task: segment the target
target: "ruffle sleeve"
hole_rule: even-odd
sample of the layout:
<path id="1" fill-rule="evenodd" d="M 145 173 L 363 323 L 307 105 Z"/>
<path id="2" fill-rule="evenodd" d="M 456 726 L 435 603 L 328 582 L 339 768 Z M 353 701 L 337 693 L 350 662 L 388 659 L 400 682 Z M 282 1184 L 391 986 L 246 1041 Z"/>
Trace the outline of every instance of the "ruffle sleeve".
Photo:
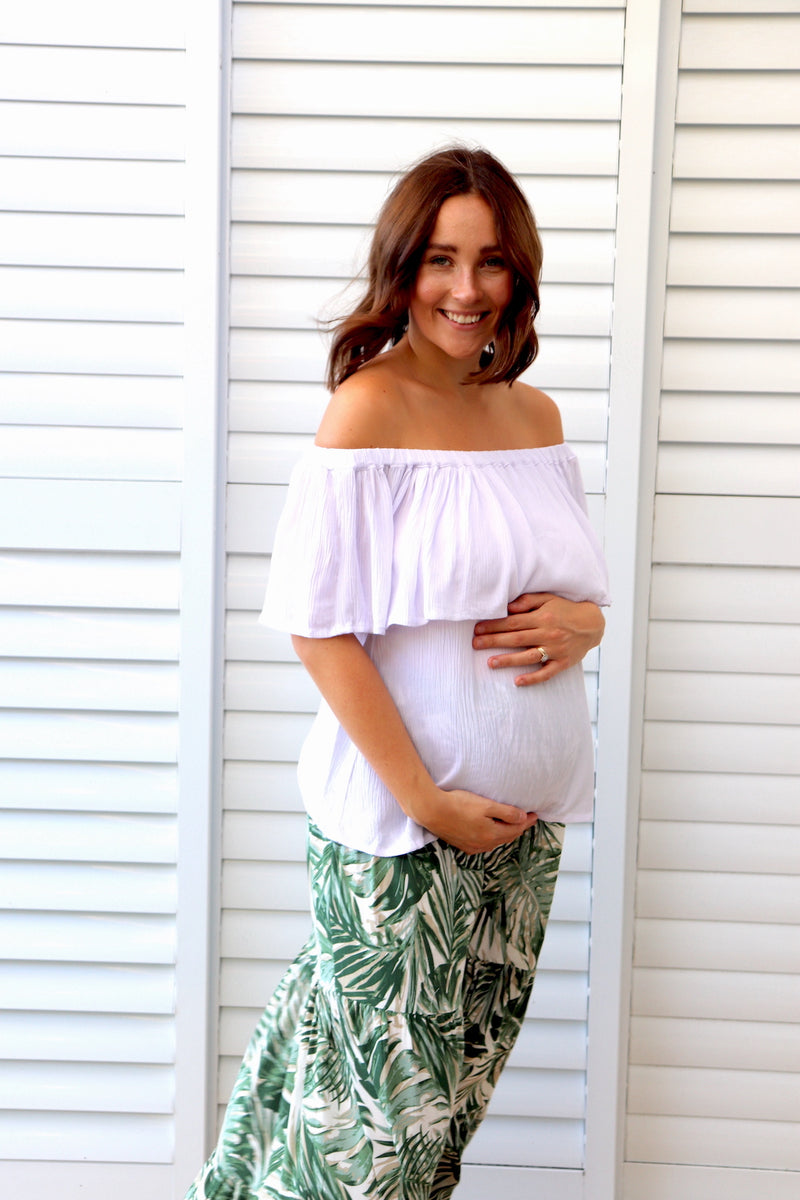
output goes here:
<path id="1" fill-rule="evenodd" d="M 340 469 L 329 469 L 323 456 L 311 454 L 300 461 L 293 471 L 284 508 L 276 530 L 266 597 L 260 620 L 271 627 L 302 636 L 325 637 L 348 633 L 382 633 L 386 631 L 392 581 L 393 531 L 392 499 L 385 473 L 377 466 L 354 467 L 345 461 Z"/>

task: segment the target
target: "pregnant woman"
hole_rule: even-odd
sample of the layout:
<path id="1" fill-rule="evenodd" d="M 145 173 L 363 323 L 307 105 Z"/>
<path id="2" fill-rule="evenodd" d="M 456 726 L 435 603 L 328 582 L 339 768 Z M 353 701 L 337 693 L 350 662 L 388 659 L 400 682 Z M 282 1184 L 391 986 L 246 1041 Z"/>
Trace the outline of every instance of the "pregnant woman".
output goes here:
<path id="1" fill-rule="evenodd" d="M 365 297 L 335 331 L 330 362 L 331 399 L 313 446 L 295 470 L 276 538 L 263 620 L 291 634 L 296 652 L 320 690 L 322 705 L 301 754 L 298 780 L 308 813 L 313 934 L 279 986 L 250 1042 L 215 1151 L 188 1194 L 195 1200 L 446 1200 L 458 1182 L 462 1152 L 481 1120 L 524 1017 L 555 885 L 564 823 L 591 819 L 593 774 L 591 734 L 580 660 L 602 635 L 606 582 L 602 556 L 588 521 L 578 468 L 553 401 L 517 378 L 535 358 L 541 246 L 528 202 L 507 170 L 487 152 L 452 148 L 424 158 L 398 181 L 376 222 Z"/>

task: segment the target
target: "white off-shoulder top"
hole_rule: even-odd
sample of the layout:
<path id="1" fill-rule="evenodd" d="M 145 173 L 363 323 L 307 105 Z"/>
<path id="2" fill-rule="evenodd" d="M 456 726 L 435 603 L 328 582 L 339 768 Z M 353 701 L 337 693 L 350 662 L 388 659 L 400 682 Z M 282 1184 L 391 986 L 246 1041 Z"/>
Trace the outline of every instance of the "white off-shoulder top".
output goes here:
<path id="1" fill-rule="evenodd" d="M 273 627 L 312 638 L 355 632 L 376 664 L 433 779 L 444 789 L 462 788 L 538 813 L 543 820 L 572 822 L 592 819 L 593 751 L 582 669 L 579 664 L 537 687 L 516 688 L 514 670 L 492 670 L 486 663 L 492 653 L 471 648 L 475 621 L 506 616 L 508 602 L 524 592 L 550 592 L 578 601 L 609 602 L 604 558 L 589 521 L 577 459 L 566 443 L 542 448 L 488 451 L 311 448 L 295 468 L 276 533 L 262 621 Z M 409 852 L 433 840 L 434 835 L 408 818 L 323 702 L 301 752 L 298 770 L 301 793 L 310 816 L 327 837 L 366 852 L 389 856 Z"/>

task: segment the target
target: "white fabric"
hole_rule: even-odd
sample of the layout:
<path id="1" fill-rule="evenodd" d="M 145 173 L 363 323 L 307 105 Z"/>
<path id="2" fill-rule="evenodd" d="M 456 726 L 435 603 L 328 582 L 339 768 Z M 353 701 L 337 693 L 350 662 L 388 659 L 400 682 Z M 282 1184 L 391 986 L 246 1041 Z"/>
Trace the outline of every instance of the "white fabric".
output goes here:
<path id="1" fill-rule="evenodd" d="M 491 652 L 475 652 L 471 644 L 475 620 L 506 616 L 508 602 L 524 592 L 553 592 L 569 599 L 608 604 L 606 572 L 599 545 L 589 522 L 575 453 L 563 444 L 544 448 L 496 451 L 312 448 L 295 469 L 276 535 L 262 621 L 274 627 L 313 638 L 355 632 L 377 665 L 434 780 L 444 788 L 465 788 L 533 812 L 550 821 L 583 821 L 591 818 L 593 783 L 591 730 L 580 664 L 538 687 L 515 688 L 513 669 L 494 671 L 485 664 Z M 367 852 L 388 855 L 409 852 L 434 836 L 408 818 L 342 730 L 324 700 L 300 756 L 299 783 L 308 813 L 327 837 Z"/>

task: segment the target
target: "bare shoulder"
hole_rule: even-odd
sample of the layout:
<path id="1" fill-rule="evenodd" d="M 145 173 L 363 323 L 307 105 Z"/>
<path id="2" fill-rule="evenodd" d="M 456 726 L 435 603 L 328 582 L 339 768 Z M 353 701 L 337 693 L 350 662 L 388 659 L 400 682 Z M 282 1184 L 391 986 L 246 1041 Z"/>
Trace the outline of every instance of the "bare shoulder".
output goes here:
<path id="1" fill-rule="evenodd" d="M 526 426 L 531 445 L 545 446 L 558 444 L 564 441 L 563 426 L 560 411 L 555 402 L 545 392 L 516 380 L 512 386 L 512 394 L 518 405 L 518 411 Z"/>
<path id="2" fill-rule="evenodd" d="M 317 445 L 333 448 L 369 448 L 395 445 L 399 423 L 399 388 L 392 372 L 375 363 L 368 364 L 342 383 L 333 394 L 320 424 L 315 440 Z"/>

